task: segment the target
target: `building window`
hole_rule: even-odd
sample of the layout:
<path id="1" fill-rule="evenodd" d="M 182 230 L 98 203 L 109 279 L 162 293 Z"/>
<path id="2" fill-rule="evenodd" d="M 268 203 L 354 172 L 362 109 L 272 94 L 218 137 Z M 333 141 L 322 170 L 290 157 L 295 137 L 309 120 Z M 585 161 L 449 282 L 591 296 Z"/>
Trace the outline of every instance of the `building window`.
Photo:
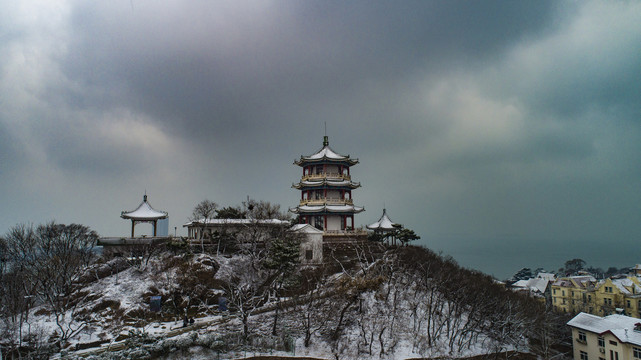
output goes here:
<path id="1" fill-rule="evenodd" d="M 627 303 L 627 307 L 630 308 L 631 308 L 631 302 L 632 301 L 628 300 L 625 302 Z"/>
<path id="2" fill-rule="evenodd" d="M 611 287 L 606 286 L 605 288 L 605 292 L 607 293 L 611 293 L 613 292 L 613 288 Z"/>
<path id="3" fill-rule="evenodd" d="M 556 289 L 553 289 L 553 294 L 556 295 Z"/>
<path id="4" fill-rule="evenodd" d="M 312 260 L 313 258 L 313 250 L 306 250 L 306 251 L 305 255 L 307 260 Z"/>
<path id="5" fill-rule="evenodd" d="M 562 290 L 562 296 L 565 296 L 565 292 L 566 291 Z"/>
<path id="6" fill-rule="evenodd" d="M 591 295 L 588 295 L 587 298 L 588 298 L 588 302 L 591 302 Z"/>
<path id="7" fill-rule="evenodd" d="M 553 298 L 553 302 L 556 303 L 557 298 L 555 298 L 557 297 Z"/>
<path id="8" fill-rule="evenodd" d="M 586 337 L 586 333 L 581 331 L 579 331 L 578 334 L 578 341 L 585 344 L 587 341 Z"/>
<path id="9" fill-rule="evenodd" d="M 315 216 L 314 219 L 314 227 L 315 227 L 320 230 L 324 230 L 324 220 L 322 216 Z"/>
<path id="10" fill-rule="evenodd" d="M 633 347 L 633 357 L 637 359 L 641 359 L 641 348 Z"/>
<path id="11" fill-rule="evenodd" d="M 582 351 L 580 351 L 580 360 L 588 360 L 588 354 L 586 352 Z"/>
<path id="12" fill-rule="evenodd" d="M 616 341 L 610 340 L 609 343 L 610 344 L 614 346 L 617 346 L 618 344 Z"/>
<path id="13" fill-rule="evenodd" d="M 598 337 L 598 346 L 601 347 L 605 347 L 605 341 L 603 337 Z"/>

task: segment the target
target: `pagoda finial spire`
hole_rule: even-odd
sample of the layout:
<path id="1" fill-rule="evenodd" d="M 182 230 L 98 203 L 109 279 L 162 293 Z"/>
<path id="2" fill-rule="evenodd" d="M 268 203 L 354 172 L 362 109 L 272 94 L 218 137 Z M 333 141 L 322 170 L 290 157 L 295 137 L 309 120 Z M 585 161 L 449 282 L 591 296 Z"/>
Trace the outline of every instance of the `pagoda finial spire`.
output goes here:
<path id="1" fill-rule="evenodd" d="M 328 143 L 327 129 L 327 125 L 325 121 L 324 123 L 325 133 L 324 135 L 323 146 L 328 146 L 329 142 Z"/>
<path id="2" fill-rule="evenodd" d="M 146 202 L 147 202 L 147 199 L 146 188 L 145 191 L 143 198 L 143 201 Z"/>

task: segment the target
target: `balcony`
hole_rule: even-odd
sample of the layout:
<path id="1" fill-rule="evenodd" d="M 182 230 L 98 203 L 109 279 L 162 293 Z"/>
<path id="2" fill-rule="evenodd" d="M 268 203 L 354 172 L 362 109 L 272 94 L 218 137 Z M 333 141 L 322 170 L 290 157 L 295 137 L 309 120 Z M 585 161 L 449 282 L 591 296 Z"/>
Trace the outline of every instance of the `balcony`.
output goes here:
<path id="1" fill-rule="evenodd" d="M 346 174 L 334 173 L 328 172 L 330 173 L 312 174 L 303 175 L 301 179 L 302 181 L 311 180 L 321 180 L 326 178 L 335 179 L 351 180 L 351 176 Z"/>
<path id="2" fill-rule="evenodd" d="M 314 206 L 314 205 L 318 206 L 319 205 L 353 205 L 353 200 L 351 199 L 337 199 L 330 198 L 326 199 L 306 199 L 300 200 L 300 204 L 301 206 L 306 205 Z"/>

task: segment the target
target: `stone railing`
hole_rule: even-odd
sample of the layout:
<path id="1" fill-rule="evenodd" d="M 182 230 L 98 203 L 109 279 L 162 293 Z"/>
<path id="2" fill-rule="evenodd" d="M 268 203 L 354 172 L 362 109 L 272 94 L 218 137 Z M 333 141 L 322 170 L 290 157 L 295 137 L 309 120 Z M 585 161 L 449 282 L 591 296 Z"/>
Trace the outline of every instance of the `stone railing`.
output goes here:
<path id="1" fill-rule="evenodd" d="M 321 180 L 327 178 L 336 179 L 351 180 L 351 176 L 346 174 L 334 173 L 323 173 L 321 174 L 311 174 L 303 175 L 301 179 L 302 181 L 311 180 Z"/>
<path id="2" fill-rule="evenodd" d="M 331 199 L 306 199 L 300 200 L 300 205 L 353 205 L 353 200 L 351 199 L 333 199 L 329 198 Z"/>

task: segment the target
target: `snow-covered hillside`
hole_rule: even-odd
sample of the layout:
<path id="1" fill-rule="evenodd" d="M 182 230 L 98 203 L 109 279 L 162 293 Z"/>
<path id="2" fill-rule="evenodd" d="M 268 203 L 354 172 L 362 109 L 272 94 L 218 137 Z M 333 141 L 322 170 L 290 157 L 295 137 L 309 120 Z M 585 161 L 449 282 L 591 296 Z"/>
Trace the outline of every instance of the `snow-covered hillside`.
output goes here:
<path id="1" fill-rule="evenodd" d="M 164 252 L 155 254 L 146 261 L 128 261 L 122 258 L 105 259 L 89 268 L 82 277 L 64 314 L 56 314 L 45 304 L 37 304 L 19 317 L 4 319 L 2 332 L 11 336 L 2 345 L 6 349 L 22 340 L 23 350 L 48 356 L 50 351 L 72 358 L 82 355 L 91 358 L 193 358 L 224 354 L 223 358 L 248 354 L 291 354 L 338 359 L 386 358 L 390 359 L 447 356 L 456 357 L 528 349 L 528 336 L 541 313 L 541 307 L 531 299 L 504 290 L 489 277 L 477 272 L 465 270 L 425 249 L 412 247 L 388 248 L 369 253 L 365 246 L 356 260 L 288 270 L 265 266 L 265 259 L 242 255 L 218 256 L 185 252 Z M 152 312 L 149 305 L 152 296 L 162 297 L 162 312 Z M 62 353 L 47 345 L 60 338 L 63 332 Z M 224 296 L 229 311 L 220 311 L 219 304 Z"/>

